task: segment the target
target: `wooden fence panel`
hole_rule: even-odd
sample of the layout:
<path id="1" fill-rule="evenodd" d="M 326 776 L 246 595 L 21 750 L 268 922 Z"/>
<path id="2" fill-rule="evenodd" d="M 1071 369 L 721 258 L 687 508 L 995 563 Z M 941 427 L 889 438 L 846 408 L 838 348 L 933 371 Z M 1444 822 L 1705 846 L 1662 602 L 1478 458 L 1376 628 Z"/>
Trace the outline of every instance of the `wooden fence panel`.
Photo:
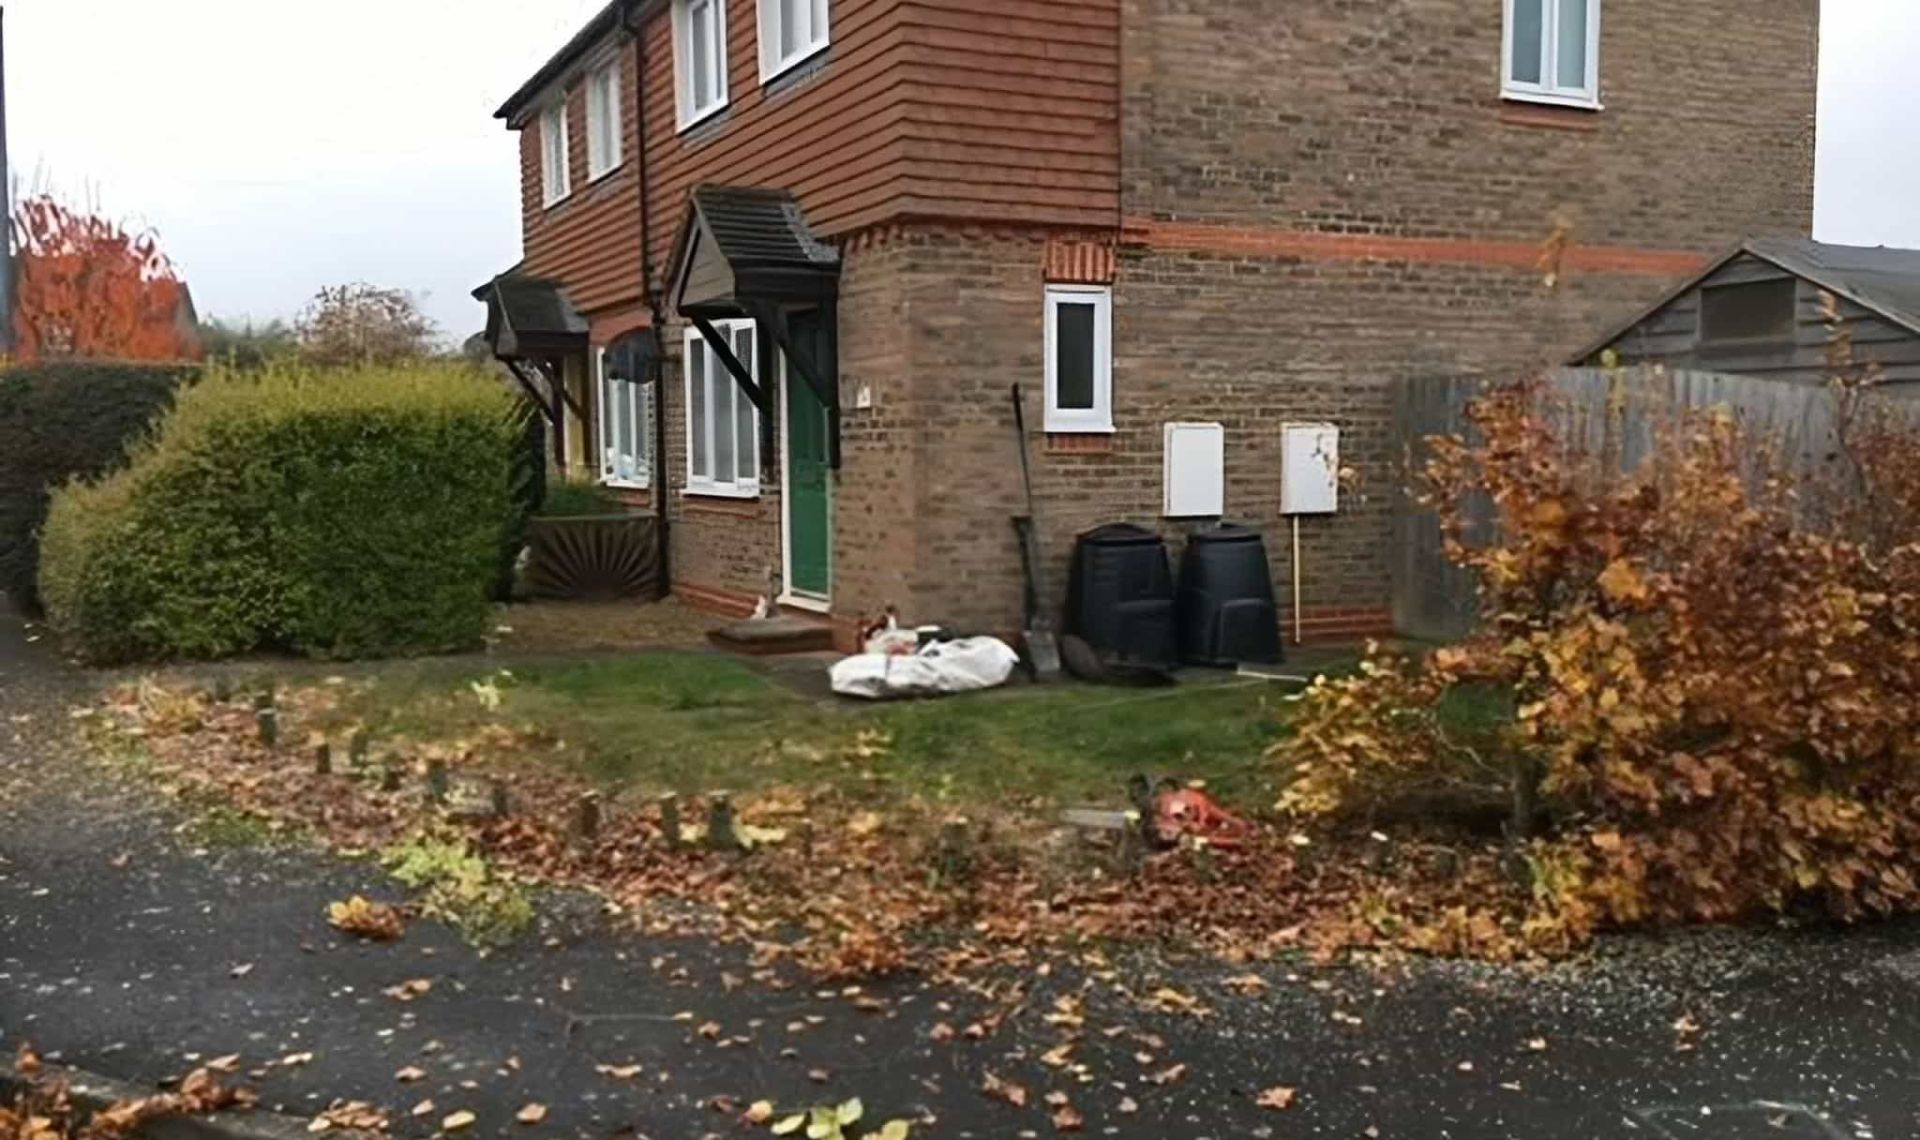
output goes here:
<path id="1" fill-rule="evenodd" d="M 1815 484 L 1839 462 L 1833 398 L 1826 388 L 1752 377 L 1641 366 L 1613 372 L 1603 369 L 1564 368 L 1551 377 L 1552 412 L 1562 436 L 1598 456 L 1606 445 L 1608 391 L 1617 378 L 1622 387 L 1622 412 L 1618 424 L 1621 468 L 1634 469 L 1651 453 L 1662 425 L 1683 409 L 1726 407 L 1753 437 L 1777 440 L 1781 461 L 1807 484 Z M 1446 560 L 1438 520 L 1433 511 L 1421 508 L 1404 489 L 1426 462 L 1428 438 L 1465 432 L 1467 404 L 1488 387 L 1483 379 L 1449 377 L 1404 382 L 1395 388 L 1393 414 L 1396 450 L 1407 462 L 1393 514 L 1392 606 L 1396 629 L 1404 636 L 1437 640 L 1456 639 L 1469 629 L 1477 611 L 1475 578 Z M 1903 389 L 1889 389 L 1889 397 L 1920 421 L 1920 398 Z M 1491 504 L 1469 503 L 1468 511 L 1477 531 L 1492 524 Z"/>

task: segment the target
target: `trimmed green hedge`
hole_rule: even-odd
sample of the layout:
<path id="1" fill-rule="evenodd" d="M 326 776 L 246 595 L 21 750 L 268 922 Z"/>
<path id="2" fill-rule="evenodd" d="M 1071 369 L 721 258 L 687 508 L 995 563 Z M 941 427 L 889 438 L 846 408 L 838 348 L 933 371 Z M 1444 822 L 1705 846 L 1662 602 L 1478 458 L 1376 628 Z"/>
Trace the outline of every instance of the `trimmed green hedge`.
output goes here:
<path id="1" fill-rule="evenodd" d="M 73 478 L 94 478 L 123 463 L 129 445 L 170 405 L 176 391 L 199 375 L 197 366 L 106 362 L 53 362 L 14 366 L 0 373 L 0 586 L 20 609 L 37 611 L 38 532 L 44 522 L 51 490 Z"/>
<path id="2" fill-rule="evenodd" d="M 249 375 L 218 367 L 182 395 L 151 441 L 135 450 L 129 468 L 92 483 L 75 483 L 55 492 L 43 539 L 40 587 L 50 619 L 84 656 L 97 661 L 220 656 L 264 647 L 338 658 L 441 651 L 474 646 L 486 632 L 502 544 L 518 521 L 511 486 L 519 430 L 513 399 L 502 385 L 464 365 L 409 364 L 336 371 L 289 363 Z"/>

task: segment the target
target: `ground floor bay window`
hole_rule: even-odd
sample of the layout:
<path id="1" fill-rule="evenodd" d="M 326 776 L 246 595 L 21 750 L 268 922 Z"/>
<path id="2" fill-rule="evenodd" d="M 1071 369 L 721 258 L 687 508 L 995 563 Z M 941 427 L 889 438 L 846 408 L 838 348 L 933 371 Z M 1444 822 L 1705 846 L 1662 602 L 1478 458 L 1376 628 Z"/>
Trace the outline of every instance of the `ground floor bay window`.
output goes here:
<path id="1" fill-rule="evenodd" d="M 688 468 L 686 491 L 697 494 L 750 497 L 758 494 L 760 428 L 757 410 L 714 351 L 695 328 L 686 331 L 684 359 Z M 714 321 L 714 326 L 742 364 L 758 381 L 755 324 L 750 320 Z"/>

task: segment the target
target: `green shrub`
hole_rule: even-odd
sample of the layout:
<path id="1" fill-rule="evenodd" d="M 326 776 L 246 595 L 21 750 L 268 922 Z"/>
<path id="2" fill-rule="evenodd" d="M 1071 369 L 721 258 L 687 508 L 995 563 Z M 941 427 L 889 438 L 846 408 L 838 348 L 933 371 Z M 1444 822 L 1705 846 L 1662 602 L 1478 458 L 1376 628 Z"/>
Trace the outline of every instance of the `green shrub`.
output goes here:
<path id="1" fill-rule="evenodd" d="M 627 511 L 625 504 L 609 490 L 597 484 L 566 482 L 555 482 L 547 486 L 543 503 L 537 513 L 539 517 L 560 518 L 617 514 Z"/>
<path id="2" fill-rule="evenodd" d="M 185 393 L 124 471 L 56 491 L 44 533 L 40 588 L 53 623 L 85 657 L 105 661 L 177 656 L 219 656 L 257 648 L 286 649 L 322 656 L 360 656 L 447 650 L 476 644 L 485 632 L 502 541 L 516 521 L 509 479 L 519 433 L 505 389 L 462 365 L 415 363 L 340 371 L 286 363 L 250 375 L 218 367 Z"/>
<path id="3" fill-rule="evenodd" d="M 75 477 L 94 478 L 123 462 L 129 444 L 171 403 L 175 392 L 197 374 L 197 367 L 147 363 L 55 362 L 15 366 L 0 373 L 0 585 L 18 606 L 30 612 L 37 609 L 38 533 L 44 521 L 51 490 Z"/>

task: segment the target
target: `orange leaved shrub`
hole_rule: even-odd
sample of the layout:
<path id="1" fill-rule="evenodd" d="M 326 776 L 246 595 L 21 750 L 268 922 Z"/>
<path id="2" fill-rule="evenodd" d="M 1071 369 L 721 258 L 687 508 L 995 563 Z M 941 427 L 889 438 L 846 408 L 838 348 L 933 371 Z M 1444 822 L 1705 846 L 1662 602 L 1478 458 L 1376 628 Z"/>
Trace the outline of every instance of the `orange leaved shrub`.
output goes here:
<path id="1" fill-rule="evenodd" d="M 1627 470 L 1605 445 L 1587 452 L 1561 435 L 1542 387 L 1527 383 L 1490 392 L 1470 410 L 1475 439 L 1438 439 L 1423 478 L 1425 499 L 1441 512 L 1450 558 L 1478 573 L 1483 615 L 1468 638 L 1417 661 L 1377 658 L 1352 677 L 1319 682 L 1306 696 L 1293 732 L 1273 753 L 1296 777 L 1280 807 L 1303 817 L 1361 811 L 1419 783 L 1489 782 L 1507 796 L 1509 868 L 1525 887 L 1523 935 L 1536 950 L 1564 949 L 1600 926 L 1724 919 L 1806 908 L 1839 919 L 1920 907 L 1920 432 L 1875 395 L 1872 372 L 1837 363 L 1832 388 L 1839 442 L 1835 460 L 1821 476 L 1795 475 L 1723 409 L 1675 413 L 1645 459 Z M 1463 737 L 1445 703 L 1470 687 L 1510 695 L 1512 715 Z"/>

